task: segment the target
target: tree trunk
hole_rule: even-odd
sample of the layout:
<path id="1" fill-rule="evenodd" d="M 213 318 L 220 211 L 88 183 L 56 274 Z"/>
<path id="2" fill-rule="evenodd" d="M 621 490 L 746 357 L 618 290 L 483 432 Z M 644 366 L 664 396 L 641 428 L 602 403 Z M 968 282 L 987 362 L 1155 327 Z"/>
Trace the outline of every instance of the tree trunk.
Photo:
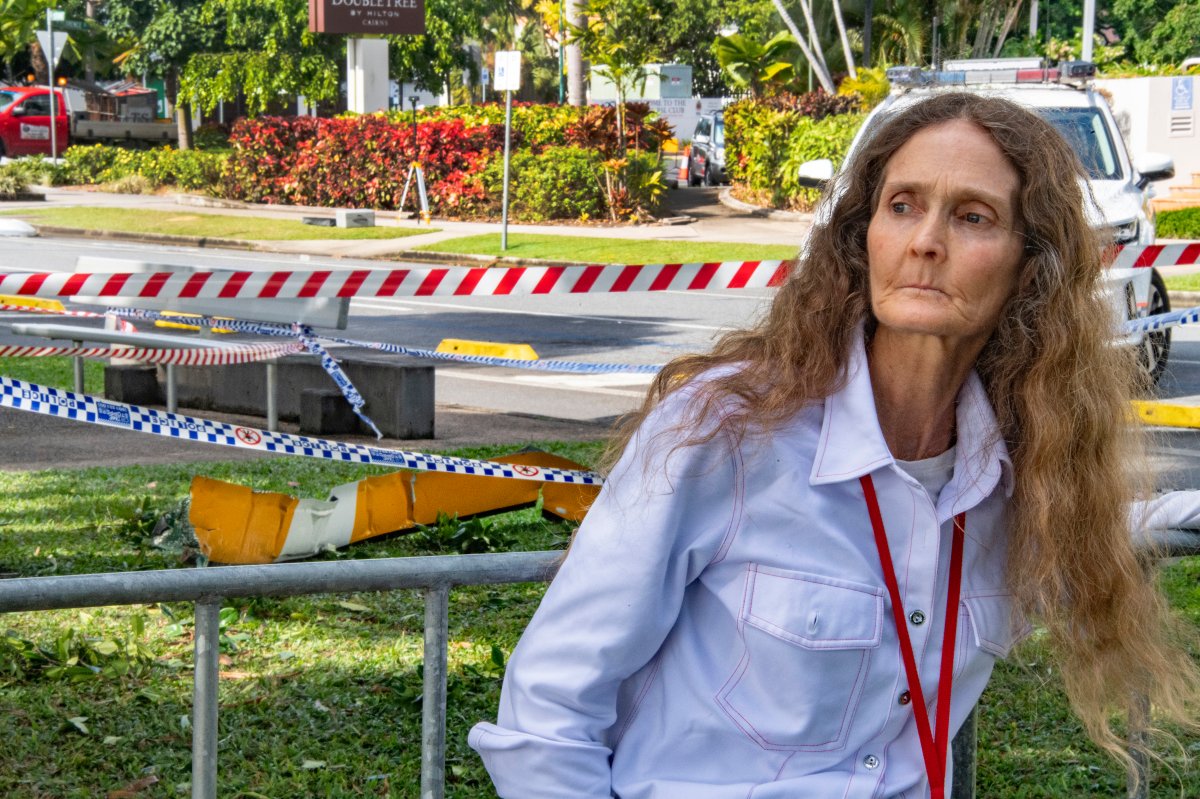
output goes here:
<path id="1" fill-rule="evenodd" d="M 41 85 L 47 85 L 49 82 L 49 65 L 45 54 L 39 42 L 35 41 L 30 43 L 30 56 L 31 66 L 35 76 L 34 83 Z"/>
<path id="2" fill-rule="evenodd" d="M 568 103 L 573 106 L 583 106 L 585 102 L 584 81 L 583 77 L 584 67 L 581 47 L 576 43 L 568 43 L 566 47 L 566 56 Z M 572 26 L 582 27 L 584 20 L 579 0 L 559 0 L 566 3 L 567 22 Z"/>
<path id="3" fill-rule="evenodd" d="M 184 99 L 180 97 L 178 90 L 179 86 L 178 73 L 173 68 L 167 75 L 165 81 L 165 88 L 168 102 L 173 105 L 177 124 L 178 138 L 177 146 L 179 150 L 191 150 L 193 145 L 192 130 L 192 122 L 190 104 Z"/>
<path id="4" fill-rule="evenodd" d="M 783 20 L 793 35 L 802 51 L 812 67 L 822 87 L 828 93 L 833 94 L 835 90 L 832 79 L 824 65 L 823 61 L 818 63 L 813 52 L 806 43 L 805 38 L 801 33 L 784 6 L 781 0 L 772 0 L 772 1 Z"/>
<path id="5" fill-rule="evenodd" d="M 857 79 L 857 72 L 848 37 L 842 13 L 840 0 L 833 0 L 833 8 L 841 42 L 843 48 L 844 56 L 850 78 Z"/>

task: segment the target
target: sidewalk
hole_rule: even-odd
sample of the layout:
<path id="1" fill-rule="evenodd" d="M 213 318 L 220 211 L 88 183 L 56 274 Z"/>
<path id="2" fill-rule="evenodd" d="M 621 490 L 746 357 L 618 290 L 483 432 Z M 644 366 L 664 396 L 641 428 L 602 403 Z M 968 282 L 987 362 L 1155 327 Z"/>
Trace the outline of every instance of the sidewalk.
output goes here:
<path id="1" fill-rule="evenodd" d="M 639 240 L 660 240 L 799 245 L 811 224 L 811 216 L 786 219 L 764 217 L 751 212 L 718 206 L 719 212 L 696 214 L 693 222 L 681 224 L 613 225 L 551 224 L 509 224 L 508 232 Z M 436 231 L 394 240 L 356 240 L 258 241 L 241 243 L 257 251 L 353 258 L 436 259 L 436 254 L 413 251 L 416 247 L 465 236 L 500 233 L 501 225 L 496 222 L 450 221 L 434 219 L 430 227 L 391 211 L 376 211 L 376 224 L 418 230 L 432 227 Z M 191 194 L 125 195 L 71 188 L 45 188 L 42 202 L 5 202 L 1 207 L 11 211 L 59 206 L 91 206 L 234 215 L 246 214 L 267 218 L 296 220 L 309 216 L 333 218 L 334 208 L 250 204 Z M 666 213 L 672 213 L 672 200 L 680 198 L 679 192 L 698 192 L 694 189 L 677 189 L 670 192 Z M 156 240 L 151 237 L 110 235 L 104 237 L 125 240 Z"/>

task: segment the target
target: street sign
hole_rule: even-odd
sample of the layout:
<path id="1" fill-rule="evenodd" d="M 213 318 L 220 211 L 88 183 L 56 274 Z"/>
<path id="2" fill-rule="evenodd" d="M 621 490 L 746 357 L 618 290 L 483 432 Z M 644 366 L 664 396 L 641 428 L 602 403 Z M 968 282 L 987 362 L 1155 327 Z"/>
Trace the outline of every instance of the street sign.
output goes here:
<path id="1" fill-rule="evenodd" d="M 521 82 L 521 51 L 496 51 L 495 56 L 495 75 L 494 90 L 499 91 L 519 91 Z"/>
<path id="2" fill-rule="evenodd" d="M 57 67 L 63 56 L 68 37 L 67 33 L 57 30 L 53 31 L 53 47 L 51 47 L 51 38 L 50 33 L 46 31 L 38 30 L 36 36 L 45 56 L 49 59 L 52 51 L 54 58 L 54 67 Z"/>
<path id="3" fill-rule="evenodd" d="M 47 9 L 48 19 L 54 22 L 61 22 L 65 20 L 65 11 L 54 9 Z"/>
<path id="4" fill-rule="evenodd" d="M 55 24 L 56 29 L 60 29 L 65 31 L 82 32 L 88 30 L 87 22 L 79 20 L 58 20 Z"/>

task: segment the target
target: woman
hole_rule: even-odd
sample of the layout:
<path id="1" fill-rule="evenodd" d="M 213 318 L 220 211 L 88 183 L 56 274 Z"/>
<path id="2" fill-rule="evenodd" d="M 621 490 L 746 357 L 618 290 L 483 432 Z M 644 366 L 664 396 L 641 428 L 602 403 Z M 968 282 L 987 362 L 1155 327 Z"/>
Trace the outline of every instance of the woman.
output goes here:
<path id="1" fill-rule="evenodd" d="M 1069 696 L 1094 741 L 1128 762 L 1108 719 L 1132 694 L 1146 693 L 1172 718 L 1186 719 L 1198 675 L 1187 657 L 1166 644 L 1167 614 L 1130 542 L 1128 501 L 1147 486 L 1130 484 L 1139 452 L 1126 407 L 1137 380 L 1132 356 L 1110 344 L 1106 305 L 1098 289 L 1100 245 L 1085 221 L 1078 162 L 1064 142 L 1039 118 L 1006 101 L 954 92 L 901 111 L 862 147 L 837 189 L 834 209 L 759 325 L 726 335 L 711 353 L 676 360 L 661 373 L 623 441 L 623 452 L 509 664 L 497 725 L 478 724 L 471 736 L 503 797 L 732 798 L 934 796 L 949 794 L 948 744 L 986 686 L 995 657 L 1004 657 L 1034 618 L 1046 627 L 1060 657 Z"/>

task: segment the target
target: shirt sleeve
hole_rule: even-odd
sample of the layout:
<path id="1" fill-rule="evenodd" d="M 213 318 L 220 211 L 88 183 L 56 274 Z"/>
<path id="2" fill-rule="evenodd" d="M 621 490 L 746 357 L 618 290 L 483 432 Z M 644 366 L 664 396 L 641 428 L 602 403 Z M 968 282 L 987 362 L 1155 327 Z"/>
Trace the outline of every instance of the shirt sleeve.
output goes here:
<path id="1" fill-rule="evenodd" d="M 1176 491 L 1156 495 L 1148 499 L 1133 502 L 1130 508 L 1130 520 L 1135 540 L 1145 537 L 1148 531 L 1178 528 L 1187 529 L 1200 529 L 1200 491 Z"/>
<path id="2" fill-rule="evenodd" d="M 510 659 L 504 681 L 497 724 L 480 723 L 471 731 L 469 744 L 480 753 L 501 798 L 546 799 L 611 797 L 610 736 L 617 718 L 617 695 L 621 684 L 653 658 L 678 617 L 686 588 L 713 559 L 734 529 L 741 496 L 739 454 L 722 434 L 703 444 L 679 446 L 680 436 L 671 430 L 686 400 L 675 394 L 648 418 L 611 474 L 576 535 L 566 559 Z"/>

